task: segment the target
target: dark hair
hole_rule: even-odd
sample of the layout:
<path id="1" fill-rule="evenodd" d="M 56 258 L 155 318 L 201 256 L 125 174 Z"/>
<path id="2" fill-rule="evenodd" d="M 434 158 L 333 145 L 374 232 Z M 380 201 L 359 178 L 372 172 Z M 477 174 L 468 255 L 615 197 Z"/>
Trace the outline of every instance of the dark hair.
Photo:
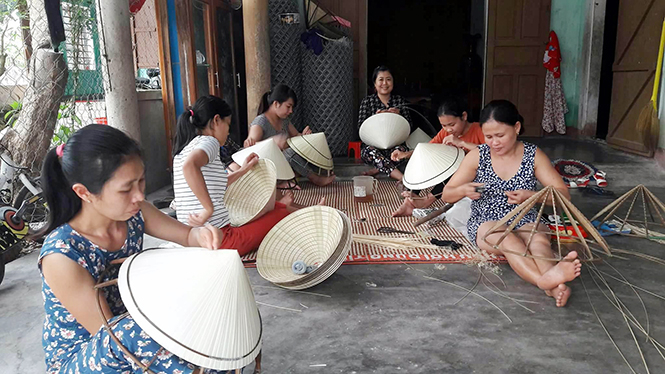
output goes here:
<path id="1" fill-rule="evenodd" d="M 294 108 L 297 104 L 297 97 L 295 91 L 288 86 L 283 84 L 279 84 L 271 90 L 263 94 L 258 110 L 257 115 L 260 115 L 266 112 L 272 104 L 274 102 L 278 102 L 280 105 L 289 99 L 292 99 L 294 103 Z"/>
<path id="2" fill-rule="evenodd" d="M 379 73 L 382 72 L 387 72 L 391 74 L 392 76 L 392 73 L 388 67 L 384 65 L 378 65 L 374 70 L 372 76 L 372 85 L 375 84 L 377 78 Z"/>
<path id="3" fill-rule="evenodd" d="M 91 124 L 75 132 L 68 141 L 62 150 L 62 157 L 58 156 L 56 148 L 51 149 L 47 154 L 42 167 L 41 182 L 43 193 L 49 208 L 48 224 L 37 234 L 41 236 L 50 232 L 59 226 L 71 220 L 81 210 L 81 200 L 72 189 L 73 185 L 79 183 L 83 185 L 93 194 L 99 194 L 107 181 L 112 177 L 116 170 L 131 158 L 143 156 L 137 142 L 121 131 L 107 125 Z"/>
<path id="4" fill-rule="evenodd" d="M 519 135 L 523 134 L 524 128 L 524 118 L 522 117 L 513 103 L 507 100 L 493 100 L 484 107 L 480 114 L 480 127 L 486 122 L 493 119 L 498 122 L 513 126 L 519 121 L 521 125 Z"/>
<path id="5" fill-rule="evenodd" d="M 232 113 L 231 107 L 222 99 L 218 97 L 210 95 L 206 95 L 199 98 L 192 107 L 188 107 L 180 116 L 177 123 L 177 129 L 172 151 L 172 156 L 174 157 L 181 152 L 184 147 L 199 134 L 199 131 L 205 129 L 213 118 L 218 115 L 222 118 L 229 117 Z"/>
<path id="6" fill-rule="evenodd" d="M 457 117 L 462 117 L 467 110 L 466 106 L 461 99 L 455 96 L 451 96 L 443 99 L 437 111 L 437 118 L 445 115 Z"/>

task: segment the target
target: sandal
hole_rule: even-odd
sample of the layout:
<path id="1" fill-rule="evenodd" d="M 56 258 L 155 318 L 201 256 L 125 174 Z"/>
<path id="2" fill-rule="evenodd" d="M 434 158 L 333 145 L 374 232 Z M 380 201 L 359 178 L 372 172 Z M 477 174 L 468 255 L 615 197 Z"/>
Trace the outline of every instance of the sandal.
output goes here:
<path id="1" fill-rule="evenodd" d="M 592 194 L 602 196 L 613 196 L 615 195 L 613 191 L 609 190 L 607 190 L 599 186 L 586 186 L 582 191 L 583 193 L 588 194 Z"/>

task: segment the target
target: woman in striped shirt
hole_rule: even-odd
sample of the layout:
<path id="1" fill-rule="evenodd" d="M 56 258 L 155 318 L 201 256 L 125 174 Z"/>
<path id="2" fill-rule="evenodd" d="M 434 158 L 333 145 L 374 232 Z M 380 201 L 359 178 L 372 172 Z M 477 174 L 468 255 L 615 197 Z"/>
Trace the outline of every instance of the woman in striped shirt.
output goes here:
<path id="1" fill-rule="evenodd" d="M 266 213 L 257 219 L 240 227 L 231 227 L 229 213 L 224 203 L 224 197 L 227 187 L 251 169 L 258 161 L 258 157 L 255 153 L 247 157 L 245 165 L 229 175 L 220 158 L 220 145 L 225 144 L 229 131 L 232 111 L 228 104 L 220 98 L 208 95 L 198 99 L 195 104 L 184 112 L 179 118 L 174 146 L 174 188 L 177 216 L 178 220 L 196 227 L 209 223 L 221 229 L 223 235 L 221 248 L 236 249 L 241 256 L 256 249 L 271 228 L 294 209 L 289 206 L 292 201 L 292 196 L 288 196 L 275 204 L 275 209 Z"/>

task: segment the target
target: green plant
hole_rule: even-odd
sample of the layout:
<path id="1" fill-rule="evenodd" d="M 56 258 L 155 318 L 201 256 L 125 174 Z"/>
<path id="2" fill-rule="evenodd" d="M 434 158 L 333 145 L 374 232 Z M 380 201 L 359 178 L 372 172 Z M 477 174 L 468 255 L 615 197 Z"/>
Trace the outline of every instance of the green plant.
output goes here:
<path id="1" fill-rule="evenodd" d="M 74 110 L 75 108 L 74 102 L 73 98 L 70 102 L 65 102 L 61 103 L 57 118 L 58 120 L 58 127 L 53 136 L 52 140 L 52 144 L 57 145 L 66 143 L 69 139 L 69 138 L 77 129 L 82 127 L 82 121 L 76 114 Z"/>
<path id="2" fill-rule="evenodd" d="M 14 101 L 13 103 L 9 104 L 9 105 L 11 109 L 6 112 L 4 116 L 4 119 L 6 126 L 13 127 L 14 124 L 17 120 L 20 113 L 22 109 L 22 102 Z"/>

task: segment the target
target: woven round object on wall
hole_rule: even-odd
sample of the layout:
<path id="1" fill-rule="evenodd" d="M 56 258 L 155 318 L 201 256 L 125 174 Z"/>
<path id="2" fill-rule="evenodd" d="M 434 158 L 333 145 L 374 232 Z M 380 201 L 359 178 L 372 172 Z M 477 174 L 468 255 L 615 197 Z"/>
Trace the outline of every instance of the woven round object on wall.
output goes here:
<path id="1" fill-rule="evenodd" d="M 249 280 L 237 250 L 214 250 L 182 247 L 176 248 L 145 250 L 128 258 L 121 266 L 118 278 L 118 285 L 122 300 L 133 319 L 148 335 L 167 350 L 179 357 L 201 367 L 219 370 L 232 370 L 242 368 L 252 362 L 261 351 L 262 333 L 261 320 Z M 174 308 L 174 300 L 179 302 Z"/>
<path id="2" fill-rule="evenodd" d="M 268 138 L 255 144 L 251 147 L 245 148 L 233 154 L 232 158 L 234 162 L 241 166 L 244 165 L 246 159 L 251 153 L 255 153 L 262 159 L 268 159 L 272 161 L 276 169 L 276 175 L 278 180 L 290 180 L 295 178 L 295 174 L 281 150 L 272 138 Z"/>
<path id="3" fill-rule="evenodd" d="M 389 149 L 405 142 L 409 136 L 410 132 L 410 126 L 407 120 L 401 115 L 393 113 L 380 113 L 371 116 L 364 121 L 361 126 L 359 131 L 359 135 L 363 143 L 381 149 Z"/>
<path id="4" fill-rule="evenodd" d="M 254 167 L 228 187 L 225 193 L 224 200 L 224 204 L 227 208 L 229 212 L 229 216 L 232 226 L 241 226 L 251 221 L 260 216 L 264 213 L 273 209 L 275 204 L 276 180 L 276 169 L 272 161 L 265 159 L 260 159 Z"/>
<path id="5" fill-rule="evenodd" d="M 404 186 L 412 190 L 420 190 L 440 184 L 452 176 L 459 167 L 465 155 L 463 149 L 448 145 L 433 143 L 420 143 L 416 147 L 406 167 L 402 181 Z"/>
<path id="6" fill-rule="evenodd" d="M 292 289 L 302 289 L 311 287 L 322 282 L 335 272 L 345 259 L 351 246 L 352 236 L 351 222 L 345 214 L 333 208 L 325 206 L 312 206 L 297 211 L 282 219 L 265 237 L 258 250 L 256 264 L 260 275 L 265 279 L 281 287 Z M 300 261 L 306 266 L 312 268 L 311 272 L 300 274 L 294 273 L 294 264 Z"/>
<path id="7" fill-rule="evenodd" d="M 306 161 L 326 170 L 332 170 L 334 165 L 333 162 L 333 158 L 329 149 L 325 134 L 322 132 L 293 137 L 287 140 L 288 145 L 299 155 L 305 159 Z"/>

